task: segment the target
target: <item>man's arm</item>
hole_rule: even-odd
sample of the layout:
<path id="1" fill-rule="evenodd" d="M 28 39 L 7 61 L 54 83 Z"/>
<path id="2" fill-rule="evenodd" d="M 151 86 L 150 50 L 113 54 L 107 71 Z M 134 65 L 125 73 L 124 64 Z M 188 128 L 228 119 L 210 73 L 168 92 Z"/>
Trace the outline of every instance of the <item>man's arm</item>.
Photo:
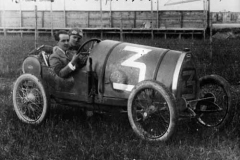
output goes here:
<path id="1" fill-rule="evenodd" d="M 74 67 L 70 65 L 69 64 L 65 65 L 61 62 L 60 58 L 53 56 L 51 56 L 49 62 L 50 60 L 50 65 L 53 69 L 56 74 L 60 77 L 64 78 L 68 77 L 70 73 L 75 69 L 71 67 Z"/>
<path id="2" fill-rule="evenodd" d="M 88 55 L 85 55 L 79 54 L 76 59 L 75 61 L 74 59 L 75 63 L 74 65 L 77 67 L 75 68 L 81 68 L 86 65 L 87 59 L 88 59 Z M 70 50 L 68 51 L 67 52 L 67 53 L 71 58 L 73 61 L 75 54 L 76 56 L 77 52 L 76 50 Z"/>

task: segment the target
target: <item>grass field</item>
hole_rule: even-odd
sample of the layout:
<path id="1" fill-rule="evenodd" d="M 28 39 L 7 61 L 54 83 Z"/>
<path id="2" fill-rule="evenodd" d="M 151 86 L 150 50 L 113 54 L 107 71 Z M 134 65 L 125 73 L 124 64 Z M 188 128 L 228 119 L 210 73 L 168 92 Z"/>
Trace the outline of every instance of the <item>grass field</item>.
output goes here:
<path id="1" fill-rule="evenodd" d="M 189 119 L 179 121 L 178 127 L 172 139 L 165 143 L 151 143 L 140 140 L 133 132 L 128 121 L 127 115 L 106 115 L 96 114 L 91 117 L 87 117 L 81 109 L 72 107 L 60 106 L 54 106 L 51 110 L 50 115 L 46 122 L 39 126 L 32 126 L 24 124 L 19 121 L 13 110 L 11 88 L 12 83 L 21 72 L 21 65 L 22 61 L 29 51 L 34 48 L 34 38 L 25 36 L 22 40 L 20 37 L 0 37 L 0 131 L 0 160 L 46 160 L 54 160 L 99 159 L 104 160 L 108 159 L 135 160 L 225 160 L 240 160 L 240 111 L 237 110 L 232 124 L 222 132 L 217 132 L 202 127 L 193 120 Z M 185 39 L 181 40 L 173 39 L 156 39 L 153 41 L 145 38 L 127 38 L 126 41 L 140 44 L 172 49 L 181 50 L 184 48 L 190 48 L 196 60 L 196 65 L 199 69 L 199 76 L 213 73 L 221 75 L 229 81 L 234 94 L 234 104 L 237 108 L 240 92 L 238 85 L 240 78 L 239 61 L 240 63 L 240 40 L 236 39 L 213 42 L 213 58 L 209 59 L 209 41 Z M 45 44 L 55 45 L 55 43 L 52 38 L 46 37 L 41 39 L 38 45 Z M 115 39 L 114 37 L 109 37 Z"/>

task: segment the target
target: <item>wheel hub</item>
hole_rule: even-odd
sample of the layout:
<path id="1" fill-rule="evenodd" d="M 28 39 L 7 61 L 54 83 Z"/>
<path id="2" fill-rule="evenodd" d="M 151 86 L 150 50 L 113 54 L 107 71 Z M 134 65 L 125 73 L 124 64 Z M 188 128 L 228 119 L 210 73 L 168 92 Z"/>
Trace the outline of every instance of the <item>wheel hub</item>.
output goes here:
<path id="1" fill-rule="evenodd" d="M 149 117 L 149 116 L 157 111 L 157 108 L 153 105 L 149 106 L 149 107 L 143 114 L 143 120 L 144 120 Z"/>
<path id="2" fill-rule="evenodd" d="M 33 92 L 31 92 L 27 94 L 26 99 L 28 102 L 31 101 L 35 101 L 36 99 L 36 97 Z"/>

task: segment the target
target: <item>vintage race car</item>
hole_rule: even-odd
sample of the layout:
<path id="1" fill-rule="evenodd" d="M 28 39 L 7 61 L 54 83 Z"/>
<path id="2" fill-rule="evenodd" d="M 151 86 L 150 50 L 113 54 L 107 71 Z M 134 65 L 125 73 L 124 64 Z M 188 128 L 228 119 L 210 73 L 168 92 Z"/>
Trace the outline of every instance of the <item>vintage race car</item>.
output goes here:
<path id="1" fill-rule="evenodd" d="M 51 47 L 42 46 L 32 52 L 28 57 L 24 59 L 22 66 L 22 75 L 18 77 L 14 84 L 13 91 L 13 99 L 14 109 L 19 119 L 26 123 L 35 125 L 43 122 L 47 116 L 50 105 L 50 98 L 58 103 L 66 105 L 72 105 L 95 111 L 127 113 L 132 128 L 139 137 L 148 141 L 166 141 L 172 136 L 176 128 L 178 120 L 182 118 L 195 118 L 197 122 L 204 126 L 220 129 L 230 123 L 234 113 L 234 109 L 231 103 L 230 87 L 228 82 L 223 78 L 217 75 L 210 75 L 199 78 L 196 70 L 193 56 L 189 50 L 178 51 L 110 40 L 89 39 L 79 48 L 79 54 L 87 54 L 89 57 L 86 66 L 79 68 L 73 72 L 71 76 L 67 78 L 61 78 L 56 75 L 50 65 L 48 58 L 52 51 Z"/>

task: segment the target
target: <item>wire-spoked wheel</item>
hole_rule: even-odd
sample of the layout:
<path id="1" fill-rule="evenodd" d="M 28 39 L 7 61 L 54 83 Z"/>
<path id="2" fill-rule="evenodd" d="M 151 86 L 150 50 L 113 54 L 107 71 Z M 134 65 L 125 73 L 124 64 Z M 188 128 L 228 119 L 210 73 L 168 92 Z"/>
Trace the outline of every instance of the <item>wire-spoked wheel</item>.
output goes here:
<path id="1" fill-rule="evenodd" d="M 197 111 L 197 121 L 202 125 L 206 127 L 211 127 L 217 129 L 222 129 L 226 127 L 232 121 L 234 114 L 234 106 L 231 105 L 231 101 L 230 86 L 228 82 L 223 78 L 219 76 L 215 75 L 209 75 L 201 78 L 200 79 L 200 91 L 199 95 L 200 95 L 199 99 L 208 99 L 203 103 L 198 103 L 196 106 L 196 110 L 201 111 L 198 113 Z"/>
<path id="2" fill-rule="evenodd" d="M 150 141 L 167 141 L 172 135 L 175 129 L 177 121 L 177 113 L 175 105 L 175 101 L 173 96 L 163 84 L 151 80 L 147 80 L 141 82 L 137 85 L 135 87 L 132 91 L 129 97 L 128 102 L 128 117 L 133 130 L 140 137 L 145 140 Z"/>
<path id="3" fill-rule="evenodd" d="M 42 83 L 40 79 L 35 76 L 31 74 L 22 74 L 16 81 L 14 84 L 13 91 L 13 101 L 14 109 L 19 119 L 24 122 L 30 124 L 35 124 L 35 125 L 39 124 L 43 122 L 47 115 L 49 106 L 48 103 L 48 96 Z"/>

